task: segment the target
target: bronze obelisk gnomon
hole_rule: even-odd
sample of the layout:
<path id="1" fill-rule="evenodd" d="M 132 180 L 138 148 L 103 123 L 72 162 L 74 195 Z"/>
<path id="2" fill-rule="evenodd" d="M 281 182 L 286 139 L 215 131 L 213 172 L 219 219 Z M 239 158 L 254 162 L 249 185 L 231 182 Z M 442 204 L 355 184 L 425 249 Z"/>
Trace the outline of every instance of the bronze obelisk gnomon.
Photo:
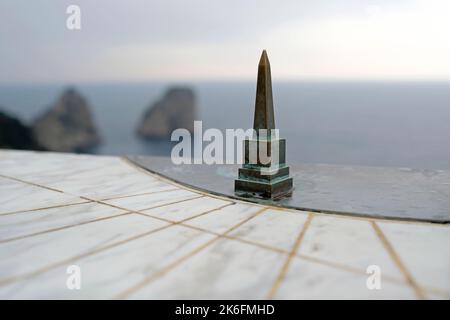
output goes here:
<path id="1" fill-rule="evenodd" d="M 279 139 L 275 126 L 272 92 L 270 65 L 266 51 L 264 50 L 259 61 L 257 83 L 255 108 L 253 130 L 254 128 L 254 135 L 252 139 L 248 139 L 244 141 L 244 162 L 242 168 L 239 168 L 238 179 L 235 180 L 235 193 L 240 196 L 272 199 L 290 195 L 292 192 L 293 180 L 289 176 L 289 168 L 286 164 L 286 158 L 285 153 L 286 147 L 286 143 L 285 139 Z"/>

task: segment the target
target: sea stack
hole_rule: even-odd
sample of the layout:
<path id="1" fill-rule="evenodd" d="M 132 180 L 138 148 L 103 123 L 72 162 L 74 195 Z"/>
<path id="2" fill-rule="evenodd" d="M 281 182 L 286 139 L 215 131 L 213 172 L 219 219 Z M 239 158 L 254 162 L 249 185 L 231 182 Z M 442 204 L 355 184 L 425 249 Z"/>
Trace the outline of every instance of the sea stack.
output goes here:
<path id="1" fill-rule="evenodd" d="M 0 110 L 0 149 L 9 149 L 32 150 L 46 150 L 36 142 L 34 138 L 32 130 L 18 119 L 11 115 L 5 113 Z"/>
<path id="2" fill-rule="evenodd" d="M 247 197 L 255 197 L 267 199 L 274 199 L 291 195 L 293 186 L 293 180 L 289 176 L 289 168 L 286 164 L 286 143 L 285 139 L 279 139 L 275 125 L 270 64 L 266 51 L 264 50 L 259 61 L 257 81 L 257 86 L 253 126 L 254 132 L 253 138 L 244 141 L 245 150 L 245 154 L 243 167 L 239 169 L 238 178 L 235 182 L 235 191 L 237 195 Z"/>
<path id="3" fill-rule="evenodd" d="M 85 152 L 100 144 L 100 137 L 97 130 L 88 104 L 85 98 L 78 93 L 74 88 L 66 89 L 55 104 L 41 116 L 36 119 L 33 125 L 33 129 L 35 137 L 38 143 L 48 150 L 63 152 Z"/>
<path id="4" fill-rule="evenodd" d="M 171 87 L 161 99 L 153 104 L 144 114 L 141 122 L 138 128 L 137 132 L 139 136 L 146 139 L 162 140 L 170 139 L 172 133 L 175 129 L 182 128 L 186 129 L 193 134 L 194 127 L 193 127 L 195 118 L 196 120 L 197 111 L 195 103 L 195 95 L 192 89 L 180 87 Z"/>

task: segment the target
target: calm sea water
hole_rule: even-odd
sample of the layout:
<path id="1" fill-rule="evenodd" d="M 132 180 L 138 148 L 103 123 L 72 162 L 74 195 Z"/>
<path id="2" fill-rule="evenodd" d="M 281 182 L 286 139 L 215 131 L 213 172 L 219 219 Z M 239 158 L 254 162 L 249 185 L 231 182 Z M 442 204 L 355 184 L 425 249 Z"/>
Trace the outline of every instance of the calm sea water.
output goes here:
<path id="1" fill-rule="evenodd" d="M 359 83 L 343 82 L 292 82 L 274 84 L 275 118 L 281 135 L 287 139 L 288 161 L 293 162 L 348 164 L 444 169 L 450 169 L 450 83 L 401 83 L 363 82 Z M 169 84 L 164 83 L 80 85 L 75 86 L 89 101 L 104 142 L 97 152 L 103 154 L 121 155 L 126 154 L 168 154 L 171 147 L 164 143 L 148 143 L 136 138 L 135 131 L 144 110 L 164 93 Z M 196 92 L 200 118 L 203 122 L 204 128 L 213 127 L 221 129 L 230 128 L 247 128 L 252 126 L 255 89 L 255 84 L 251 82 L 221 83 L 188 83 Z M 53 102 L 65 86 L 2 86 L 0 90 L 0 108 L 10 112 L 29 122 Z"/>

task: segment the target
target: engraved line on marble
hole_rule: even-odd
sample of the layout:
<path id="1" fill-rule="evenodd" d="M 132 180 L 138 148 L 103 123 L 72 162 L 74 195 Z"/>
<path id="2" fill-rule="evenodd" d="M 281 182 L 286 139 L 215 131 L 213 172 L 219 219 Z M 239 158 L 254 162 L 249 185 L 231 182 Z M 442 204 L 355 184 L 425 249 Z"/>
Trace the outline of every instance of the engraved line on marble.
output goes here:
<path id="1" fill-rule="evenodd" d="M 188 187 L 187 186 L 155 173 L 149 171 L 140 167 L 125 157 L 119 157 L 120 160 L 139 171 L 158 180 L 195 193 L 214 198 L 226 201 L 235 201 L 238 203 L 249 203 L 247 201 L 236 199 L 231 200 L 230 198 L 207 193 L 200 190 Z M 368 217 L 353 215 L 341 216 L 343 215 L 333 215 L 333 216 L 345 219 L 351 219 L 368 221 L 372 223 L 376 221 L 390 222 L 410 224 L 423 224 L 436 225 L 436 222 L 419 221 L 397 220 L 387 219 L 380 217 Z M 63 191 L 20 179 L 0 174 L 0 177 L 43 188 L 49 190 L 65 194 L 68 194 Z M 269 207 L 274 210 L 289 211 L 293 212 L 298 211 L 305 212 L 295 208 L 285 208 L 268 204 L 251 203 L 263 207 Z M 82 199 L 90 201 L 98 201 L 82 196 L 78 196 Z M 441 226 L 446 226 L 450 228 L 450 223 L 437 223 Z M 105 200 L 119 199 L 118 198 L 102 199 Z M 318 214 L 330 214 L 319 212 L 314 212 Z M 124 208 L 118 208 L 123 210 L 132 211 Z M 123 196 L 126 197 L 133 197 L 131 196 Z M 147 208 L 147 210 L 152 208 Z"/>
<path id="2" fill-rule="evenodd" d="M 406 266 L 402 261 L 390 242 L 375 221 L 371 221 L 371 224 L 374 230 L 377 235 L 390 256 L 401 272 L 404 276 L 407 282 L 412 288 L 419 299 L 427 299 L 427 298 L 423 291 L 415 280 L 412 275 L 409 271 Z"/>
<path id="3" fill-rule="evenodd" d="M 57 231 L 71 228 L 79 226 L 96 222 L 100 221 L 107 220 L 128 215 L 133 214 L 133 212 L 123 212 L 125 213 L 120 213 L 114 214 L 110 216 L 98 218 L 97 219 L 89 220 L 81 222 L 75 224 L 58 227 L 45 230 L 29 234 L 19 236 L 0 240 L 0 245 L 4 243 L 10 242 L 27 238 L 40 235 Z"/>
<path id="4" fill-rule="evenodd" d="M 310 256 L 304 254 L 296 253 L 295 256 L 297 258 L 306 260 L 310 262 L 316 263 L 345 271 L 363 275 L 367 275 L 366 270 L 364 269 L 360 269 L 350 266 L 338 263 L 332 261 Z M 256 246 L 260 248 L 284 254 L 289 254 L 291 251 L 281 248 L 258 242 L 259 241 L 245 239 L 238 236 L 226 235 L 221 236 L 223 237 L 232 240 Z M 180 225 L 199 231 L 207 233 L 214 235 L 220 235 L 220 233 L 209 230 L 199 227 L 191 225 L 181 220 Z M 399 279 L 388 275 L 384 275 L 383 279 L 396 283 L 403 284 L 407 283 L 403 279 Z M 430 288 L 430 290 L 438 290 L 440 289 Z M 189 218 L 185 220 L 192 220 Z"/>
<path id="5" fill-rule="evenodd" d="M 265 249 L 279 253 L 284 253 L 288 255 L 289 251 L 284 249 L 275 247 L 265 244 L 261 243 L 251 240 L 241 238 L 234 236 L 228 235 L 224 235 L 218 232 L 211 231 L 203 228 L 180 222 L 180 225 L 185 227 L 199 231 L 218 236 L 220 236 L 227 239 L 237 241 L 243 243 L 249 244 Z M 185 220 L 191 220 L 189 219 L 191 218 L 187 219 Z"/>
<path id="6" fill-rule="evenodd" d="M 313 218 L 314 217 L 312 213 L 309 213 L 307 219 L 302 227 L 301 231 L 296 239 L 292 249 L 281 268 L 277 277 L 274 283 L 269 291 L 267 295 L 267 299 L 272 299 L 276 293 L 281 284 L 284 279 L 288 269 L 294 257 L 297 253 L 300 247 L 302 241 L 308 228 L 310 225 Z"/>
<path id="7" fill-rule="evenodd" d="M 192 189 L 182 184 L 176 182 L 172 180 L 153 172 L 151 172 L 142 168 L 129 160 L 128 158 L 124 157 L 120 157 L 120 158 L 124 163 L 140 172 L 152 177 L 162 182 L 164 182 L 175 186 L 184 189 L 199 193 L 198 190 Z"/>
<path id="8" fill-rule="evenodd" d="M 178 223 L 186 227 L 214 235 L 220 235 L 220 233 L 215 232 L 198 227 L 183 223 L 198 217 L 214 211 L 219 210 L 235 203 L 231 203 L 199 214 L 185 219 L 177 222 L 172 220 L 167 219 L 161 219 L 163 220 L 169 223 Z M 313 262 L 315 262 L 340 269 L 365 275 L 365 270 L 357 270 L 352 267 L 336 264 L 336 263 L 315 258 L 312 258 L 306 255 L 297 254 L 297 256 Z M 287 250 L 248 240 L 239 238 L 234 236 L 226 235 L 225 238 L 257 246 L 264 249 L 286 254 L 290 253 Z M 137 211 L 130 213 L 135 213 L 161 220 L 159 217 L 153 216 L 147 213 L 144 214 Z M 298 213 L 294 210 L 288 210 L 289 212 L 294 213 Z M 392 279 L 393 282 L 399 282 L 398 280 Z M 285 210 L 279 209 L 277 208 L 278 211 L 287 211 Z M 438 290 L 430 288 L 430 290 Z M 53 230 L 55 231 L 59 229 Z"/>
<path id="9" fill-rule="evenodd" d="M 6 176 L 2 174 L 0 174 L 0 178 L 1 177 L 26 184 L 42 188 L 60 193 L 65 194 L 76 196 L 77 196 L 82 199 L 86 199 L 85 198 L 84 196 L 76 195 L 69 193 L 67 193 L 61 190 L 39 184 L 21 179 L 15 178 L 10 176 Z M 126 198 L 135 196 L 146 195 L 154 194 L 158 193 L 174 191 L 179 190 L 176 188 L 172 188 L 174 189 L 160 190 L 151 192 L 147 192 L 138 194 L 122 196 L 112 197 L 100 199 L 102 201 L 112 200 Z M 91 201 L 95 201 L 93 200 L 88 200 Z M 23 212 L 21 211 L 16 211 L 19 212 Z M 11 213 L 16 213 L 17 212 L 13 212 Z M 83 203 L 85 202 L 81 202 L 79 203 Z M 49 207 L 47 208 L 51 208 L 53 207 Z"/>
<path id="10" fill-rule="evenodd" d="M 388 219 L 381 217 L 374 217 L 362 216 L 350 215 L 336 214 L 323 212 L 319 212 L 311 211 L 314 215 L 319 216 L 324 216 L 342 219 L 361 221 L 372 222 L 378 222 L 398 224 L 413 225 L 424 225 L 432 227 L 437 226 L 442 227 L 446 227 L 450 228 L 450 223 L 443 222 L 421 221 L 408 220 L 402 219 L 398 220 L 392 219 Z M 308 212 L 300 209 L 284 207 L 276 206 L 272 206 L 269 204 L 263 204 L 266 206 L 270 207 L 271 210 L 275 210 L 283 212 L 287 212 L 296 213 L 300 212 L 303 213 Z M 244 201 L 240 201 L 237 199 L 232 199 L 238 203 L 244 202 L 242 203 L 249 203 Z M 256 203 L 252 203 L 252 205 L 256 205 Z"/>
<path id="11" fill-rule="evenodd" d="M 147 168 L 143 168 L 130 160 L 126 157 L 119 157 L 123 162 L 134 168 L 138 171 L 150 176 L 158 180 L 192 192 L 204 195 L 208 197 L 225 201 L 233 201 L 237 203 L 249 204 L 263 208 L 268 208 L 281 211 L 292 212 L 301 212 L 305 213 L 306 211 L 296 208 L 290 208 L 286 207 L 276 206 L 266 203 L 260 203 L 247 200 L 232 198 L 225 196 L 209 193 L 205 191 L 191 187 L 182 183 L 180 183 L 164 176 L 156 172 L 151 171 Z M 358 218 L 364 219 L 364 217 L 360 217 L 356 216 Z M 316 213 L 322 214 L 320 211 Z"/>
<path id="12" fill-rule="evenodd" d="M 42 188 L 52 191 L 65 194 L 64 191 L 63 191 L 53 188 L 45 186 L 35 183 L 12 177 L 1 174 L 0 173 L 0 177 L 12 180 L 18 182 L 24 183 L 30 185 L 31 185 Z"/>
<path id="13" fill-rule="evenodd" d="M 180 200 L 176 201 L 175 201 L 169 204 L 171 204 L 175 204 L 180 203 L 197 199 L 206 197 L 203 195 L 198 195 L 190 198 Z M 159 208 L 167 206 L 168 204 L 163 204 L 155 206 L 154 206 L 137 210 L 138 211 L 142 213 L 142 211 L 144 211 Z"/>
<path id="14" fill-rule="evenodd" d="M 319 258 L 312 257 L 302 254 L 297 254 L 295 258 L 303 259 L 311 262 L 320 264 L 339 269 L 345 271 L 359 274 L 366 275 L 365 270 L 359 270 L 355 268 L 323 260 Z M 228 235 L 222 235 L 222 239 L 223 238 L 236 241 L 247 244 L 252 245 L 259 247 L 263 249 L 270 250 L 280 253 L 285 254 L 289 254 L 288 250 L 278 248 L 252 241 L 235 237 Z M 173 224 L 178 224 L 181 226 L 218 236 L 221 234 L 216 232 L 211 231 L 201 228 L 182 223 L 182 220 L 178 222 L 173 222 Z M 433 288 L 429 288 L 429 292 L 435 293 L 444 297 L 448 297 L 449 293 Z M 387 281 L 392 282 L 400 284 L 405 284 L 405 282 L 385 275 L 384 280 Z M 196 218 L 196 217 L 190 217 L 184 220 L 183 221 L 187 221 Z M 230 204 L 214 209 L 219 210 L 223 207 L 229 206 Z M 99 249 L 98 251 L 103 251 L 103 249 Z M 165 229 L 164 226 L 161 230 Z"/>
<path id="15" fill-rule="evenodd" d="M 343 265 L 339 264 L 302 254 L 297 254 L 295 258 L 303 259 L 315 263 L 338 269 L 345 271 L 362 275 L 366 275 L 365 270 L 361 270 Z M 244 239 L 238 238 L 228 235 L 222 235 L 222 239 L 223 238 L 247 244 L 256 246 L 260 248 L 273 251 L 284 254 L 289 254 L 288 250 L 278 248 L 252 241 Z M 175 224 L 195 230 L 218 236 L 221 234 L 216 232 L 211 231 L 198 227 L 182 223 L 176 223 Z M 445 292 L 441 290 L 430 287 L 428 291 L 440 295 L 444 297 L 449 297 L 449 293 Z M 395 283 L 400 284 L 405 284 L 405 281 L 392 278 L 388 276 L 384 276 L 383 279 L 386 281 Z M 89 256 L 90 254 L 85 254 L 76 259 L 84 258 L 84 256 Z M 71 260 L 67 260 L 67 264 L 71 262 Z M 101 248 L 97 251 L 104 251 Z M 43 270 L 42 273 L 46 272 L 48 270 Z M 3 285 L 2 281 L 0 281 L 0 285 Z M 187 221 L 193 218 L 187 218 Z M 165 227 L 160 229 L 162 230 L 167 228 Z M 97 253 L 96 251 L 91 254 Z M 50 270 L 51 268 L 47 268 Z M 56 265 L 59 266 L 60 264 Z"/>
<path id="16" fill-rule="evenodd" d="M 303 254 L 296 253 L 294 258 L 302 259 L 306 260 L 310 262 L 345 271 L 358 274 L 359 275 L 367 275 L 366 270 L 353 267 L 323 259 Z M 260 248 L 279 253 L 288 255 L 291 251 L 282 248 L 276 247 L 258 242 L 254 240 L 250 240 L 230 235 L 222 235 L 222 237 L 231 240 L 259 247 Z M 185 223 L 180 223 L 180 225 L 186 227 L 199 231 L 214 235 L 220 235 L 220 233 L 212 231 Z M 399 279 L 388 275 L 384 275 L 383 278 L 384 280 L 395 283 L 405 285 L 406 283 L 403 279 Z M 442 295 L 447 294 L 438 289 L 429 287 L 430 289 Z"/>
<path id="17" fill-rule="evenodd" d="M 269 209 L 292 212 L 307 212 L 306 209 L 278 206 L 267 203 L 260 203 L 252 201 L 249 199 L 246 200 L 233 198 L 209 193 L 189 186 L 178 182 L 159 174 L 159 173 L 151 171 L 147 168 L 143 168 L 130 160 L 126 157 L 119 157 L 125 163 L 139 171 L 156 179 L 189 191 L 205 195 L 214 198 L 222 200 L 232 200 L 237 202 L 235 203 L 243 203 L 247 204 L 251 203 L 252 205 L 269 207 Z M 353 220 L 374 221 L 378 221 L 411 224 L 424 224 L 444 226 L 450 227 L 450 223 L 443 222 L 423 221 L 409 220 L 404 218 L 400 220 L 396 219 L 389 219 L 385 217 L 370 217 L 349 212 L 342 212 L 342 214 L 338 214 L 329 212 L 324 212 L 320 210 L 307 209 L 311 212 L 322 215 L 331 215 L 334 217 Z"/>
<path id="18" fill-rule="evenodd" d="M 212 212 L 220 210 L 224 208 L 235 204 L 233 201 L 232 203 L 228 203 L 215 208 L 211 209 L 208 210 L 184 219 L 179 221 L 169 220 L 171 219 L 166 219 L 165 221 L 176 224 L 180 224 L 189 220 L 200 217 Z M 134 212 L 136 213 L 144 216 L 153 218 L 157 218 L 158 217 L 151 214 L 142 212 L 137 211 L 139 212 Z"/>
<path id="19" fill-rule="evenodd" d="M 259 200 L 237 198 L 224 195 L 214 194 L 190 186 L 174 180 L 156 172 L 152 171 L 148 168 L 142 167 L 125 157 L 121 157 L 120 159 L 137 170 L 142 172 L 161 181 L 174 185 L 187 190 L 222 200 L 231 199 L 239 203 L 250 203 L 255 205 L 266 206 L 272 209 L 277 210 L 308 212 L 312 212 L 318 214 L 324 214 L 347 219 L 352 219 L 368 221 L 377 221 L 413 224 L 426 224 L 450 227 L 450 223 L 445 221 L 431 221 L 421 220 L 419 221 L 412 218 L 406 218 L 386 217 L 381 214 L 378 216 L 369 216 L 353 212 L 335 211 L 326 211 L 318 209 L 308 208 L 287 207 L 280 205 L 276 205 L 269 203 L 259 203 Z"/>
<path id="20" fill-rule="evenodd" d="M 185 190 L 186 190 L 212 198 L 227 201 L 238 201 L 242 203 L 248 203 L 248 201 L 239 201 L 239 199 L 232 199 L 228 197 L 209 193 L 186 185 L 181 183 L 179 183 L 173 180 L 163 176 L 155 172 L 152 172 L 137 165 L 125 157 L 120 157 L 120 159 L 130 166 L 136 169 L 136 170 L 154 178 L 158 180 Z M 263 207 L 267 206 L 264 204 L 253 203 L 254 204 Z"/>
<path id="21" fill-rule="evenodd" d="M 83 204 L 87 204 L 92 202 L 93 201 L 84 200 L 83 198 L 83 201 L 73 203 L 58 205 L 51 206 L 45 207 L 41 207 L 32 209 L 15 211 L 12 212 L 0 213 L 0 217 L 2 216 L 6 216 L 16 214 L 32 212 L 37 211 L 43 211 L 43 210 L 59 208 L 66 207 Z"/>
<path id="22" fill-rule="evenodd" d="M 154 218 L 169 223 L 168 225 L 137 235 L 103 247 L 100 247 L 96 249 L 67 259 L 50 265 L 28 273 L 11 277 L 10 278 L 0 279 L 0 286 L 8 285 L 13 282 L 24 280 L 37 276 L 50 270 L 66 264 L 69 264 L 75 261 L 80 259 L 115 247 L 146 236 L 165 229 L 175 225 L 179 225 L 183 221 L 187 221 L 196 218 L 197 216 L 190 217 L 179 222 L 166 219 L 158 217 L 153 217 L 149 216 L 137 211 L 129 210 L 122 215 L 131 214 L 138 214 L 145 217 L 150 218 Z M 230 204 L 223 205 L 212 210 L 208 210 L 207 214 L 208 213 L 221 209 L 227 206 L 232 205 L 236 203 L 228 203 Z M 106 203 L 102 203 L 99 201 L 93 200 L 92 202 L 103 204 L 119 209 L 124 210 L 123 208 L 118 207 Z"/>
<path id="23" fill-rule="evenodd" d="M 311 262 L 320 264 L 350 272 L 366 275 L 367 274 L 365 270 L 356 268 L 338 263 L 318 258 L 303 254 L 296 253 L 295 256 L 296 258 L 303 259 L 307 260 Z M 288 254 L 292 251 L 281 248 L 261 243 L 254 240 L 250 240 L 230 235 L 222 235 L 222 237 L 231 240 L 237 241 L 243 243 L 249 244 L 264 249 L 284 254 Z M 222 234 L 186 223 L 184 223 L 196 217 L 192 217 L 179 222 L 180 225 L 185 227 L 217 236 Z M 398 283 L 405 284 L 405 281 L 392 277 L 388 276 L 384 276 L 384 280 L 385 279 Z"/>
<path id="24" fill-rule="evenodd" d="M 85 257 L 87 257 L 95 254 L 118 246 L 129 242 L 149 235 L 153 233 L 158 232 L 176 224 L 167 224 L 167 225 L 145 232 L 111 244 L 92 250 L 58 262 L 49 265 L 31 272 L 26 273 L 21 275 L 17 275 L 9 278 L 0 279 L 0 286 L 4 286 L 10 284 L 10 283 L 28 279 L 39 275 L 43 273 L 58 267 L 65 266 Z M 132 211 L 131 214 L 135 214 Z"/>
<path id="25" fill-rule="evenodd" d="M 155 194 L 160 193 L 175 191 L 180 190 L 179 188 L 172 188 L 174 189 L 161 190 L 150 192 L 141 193 L 137 194 L 121 196 L 105 198 L 100 199 L 100 201 L 104 201 L 120 199 L 132 197 L 139 196 Z"/>
<path id="26" fill-rule="evenodd" d="M 179 224 L 183 221 L 186 221 L 195 218 L 196 216 L 188 218 L 184 220 L 180 221 L 176 221 L 161 217 L 152 215 L 147 213 L 139 212 L 141 211 L 128 209 L 122 207 L 97 200 L 92 199 L 91 201 L 100 204 L 115 208 L 116 209 L 125 210 L 131 213 L 137 214 L 142 216 L 146 216 L 146 217 L 155 219 L 172 224 Z M 204 197 L 205 196 L 200 196 L 192 198 L 177 201 L 157 206 L 151 208 L 143 209 L 141 210 L 149 210 L 161 207 L 168 206 L 182 202 L 193 200 Z M 221 207 L 208 211 L 211 212 L 221 209 Z M 224 206 L 235 204 L 235 202 L 230 201 L 230 203 Z M 90 198 L 83 197 L 83 198 L 88 199 Z"/>
<path id="27" fill-rule="evenodd" d="M 81 198 L 88 200 L 90 200 L 97 203 L 118 209 L 125 210 L 134 213 L 141 214 L 142 212 L 141 211 L 154 209 L 171 205 L 200 198 L 204 197 L 206 196 L 201 195 L 200 196 L 196 196 L 194 197 L 176 201 L 159 205 L 151 207 L 138 210 L 134 210 L 126 208 L 98 200 L 82 196 Z M 151 217 L 166 222 L 172 223 L 174 221 L 163 218 L 154 216 Z"/>
<path id="28" fill-rule="evenodd" d="M 366 270 L 357 268 L 339 263 L 307 255 L 303 254 L 296 254 L 295 257 L 302 260 L 302 259 L 310 262 L 315 263 L 336 269 L 360 275 L 368 276 Z M 402 285 L 408 285 L 404 279 L 401 279 L 387 275 L 383 275 L 383 281 L 386 281 Z"/>
<path id="29" fill-rule="evenodd" d="M 115 299 L 125 299 L 154 280 L 158 278 L 163 276 L 193 256 L 207 248 L 214 243 L 247 222 L 259 215 L 263 213 L 268 208 L 262 208 L 249 217 L 241 221 L 224 232 L 215 238 L 212 239 L 183 256 L 162 268 L 158 271 L 146 277 L 142 281 L 135 285 L 127 289 L 121 293 L 116 296 Z"/>

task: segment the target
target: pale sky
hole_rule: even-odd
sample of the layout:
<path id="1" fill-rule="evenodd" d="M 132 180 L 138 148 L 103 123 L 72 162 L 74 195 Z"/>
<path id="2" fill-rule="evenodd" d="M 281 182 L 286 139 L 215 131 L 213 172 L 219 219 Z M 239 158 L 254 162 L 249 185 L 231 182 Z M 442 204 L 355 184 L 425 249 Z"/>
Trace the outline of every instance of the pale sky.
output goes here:
<path id="1" fill-rule="evenodd" d="M 283 80 L 309 79 L 380 80 L 450 80 L 450 0 L 444 0 L 197 0 L 124 0 L 120 1 L 108 0 L 1 0 L 0 7 L 0 84 L 168 80 L 255 80 L 257 63 L 262 49 L 267 49 L 271 61 L 273 78 Z M 81 9 L 81 30 L 71 31 L 66 28 L 66 7 L 76 3 Z"/>

